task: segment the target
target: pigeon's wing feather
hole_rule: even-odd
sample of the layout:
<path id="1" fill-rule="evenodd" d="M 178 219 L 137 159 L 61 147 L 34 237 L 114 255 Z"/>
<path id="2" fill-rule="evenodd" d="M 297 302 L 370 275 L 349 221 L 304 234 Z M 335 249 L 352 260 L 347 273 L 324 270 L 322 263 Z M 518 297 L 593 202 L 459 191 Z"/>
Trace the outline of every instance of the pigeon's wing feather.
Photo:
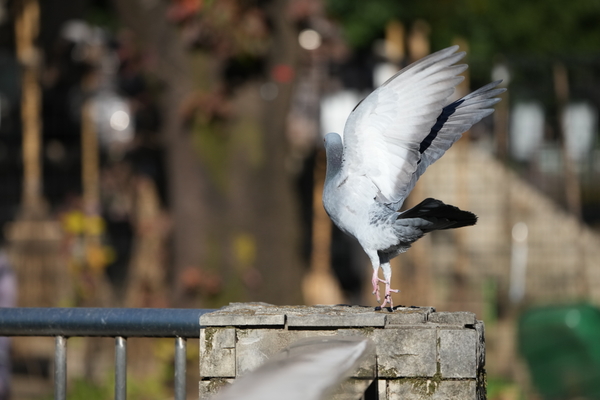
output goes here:
<path id="1" fill-rule="evenodd" d="M 410 183 L 405 189 L 406 195 L 410 192 L 419 178 L 429 166 L 439 159 L 470 127 L 493 112 L 493 106 L 501 100 L 496 97 L 507 89 L 496 88 L 501 81 L 495 81 L 484 86 L 462 98 L 444 107 L 436 122 L 425 139 L 421 143 L 419 151 L 421 155 L 417 168 L 413 175 Z"/>
<path id="2" fill-rule="evenodd" d="M 453 92 L 456 85 L 464 79 L 459 74 L 465 70 L 467 65 L 453 65 L 464 57 L 464 53 L 455 53 L 459 46 L 453 46 L 430 55 L 403 69 L 362 101 L 349 116 L 344 131 L 344 155 L 343 168 L 346 174 L 353 175 L 367 176 L 377 188 L 377 200 L 386 203 L 401 203 L 408 193 L 406 189 L 417 169 L 422 154 L 419 150 L 423 141 L 427 137 Z"/>

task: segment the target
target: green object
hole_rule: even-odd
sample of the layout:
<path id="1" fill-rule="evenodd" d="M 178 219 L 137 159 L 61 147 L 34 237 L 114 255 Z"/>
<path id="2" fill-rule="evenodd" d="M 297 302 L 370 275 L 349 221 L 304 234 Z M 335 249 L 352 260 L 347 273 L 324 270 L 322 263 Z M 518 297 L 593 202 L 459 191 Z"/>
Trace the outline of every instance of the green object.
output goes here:
<path id="1" fill-rule="evenodd" d="M 520 353 L 528 363 L 534 385 L 544 399 L 566 399 L 575 398 L 600 399 L 600 310 L 588 304 L 578 304 L 567 306 L 552 306 L 533 309 L 527 312 L 520 318 L 518 330 L 518 344 Z"/>

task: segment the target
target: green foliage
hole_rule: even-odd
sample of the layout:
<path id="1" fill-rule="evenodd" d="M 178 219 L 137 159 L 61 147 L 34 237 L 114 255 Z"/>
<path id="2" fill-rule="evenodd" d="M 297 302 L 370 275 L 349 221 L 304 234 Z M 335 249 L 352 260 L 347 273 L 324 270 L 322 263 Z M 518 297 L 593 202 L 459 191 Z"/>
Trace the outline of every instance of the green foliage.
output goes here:
<path id="1" fill-rule="evenodd" d="M 567 2 L 555 0 L 531 0 L 527 1 L 509 0 L 485 1 L 486 7 L 478 8 L 466 7 L 474 11 L 464 13 L 460 19 L 460 26 L 456 26 L 460 33 L 480 47 L 487 47 L 488 52 L 497 52 L 542 55 L 566 55 L 596 51 L 598 40 L 600 40 L 600 25 L 596 23 L 600 17 L 600 1 L 576 0 Z"/>
<path id="2" fill-rule="evenodd" d="M 484 281 L 482 288 L 482 296 L 484 300 L 483 315 L 483 320 L 487 328 L 491 327 L 495 325 L 498 319 L 497 311 L 498 301 L 498 284 L 494 278 L 489 278 Z"/>
<path id="3" fill-rule="evenodd" d="M 87 381 L 83 379 L 78 379 L 73 381 L 69 390 L 69 395 L 67 396 L 69 400 L 102 400 L 110 398 L 111 394 L 110 389 L 107 385 L 97 385 L 93 383 Z"/>
<path id="4" fill-rule="evenodd" d="M 128 380 L 127 395 L 127 399 L 152 400 L 162 400 L 169 397 L 163 382 L 154 378 L 147 378 L 142 380 Z"/>
<path id="5" fill-rule="evenodd" d="M 76 379 L 68 383 L 68 389 L 67 400 L 106 400 L 114 397 L 114 393 L 111 392 L 111 388 L 106 384 L 99 385 L 83 379 Z M 52 395 L 48 394 L 39 398 L 39 400 L 49 400 L 54 399 Z"/>
<path id="6" fill-rule="evenodd" d="M 97 384 L 84 379 L 77 379 L 69 383 L 67 399 L 72 400 L 106 400 L 114 398 L 114 381 L 106 382 L 101 384 Z M 164 387 L 164 385 L 159 379 L 151 378 L 140 380 L 131 379 L 128 375 L 127 398 L 134 400 L 159 400 L 167 398 L 168 394 Z"/>
<path id="7" fill-rule="evenodd" d="M 85 18 L 86 21 L 92 25 L 98 26 L 102 27 L 112 33 L 116 33 L 120 25 L 119 21 L 116 15 L 109 7 L 95 5 L 88 8 Z"/>
<path id="8" fill-rule="evenodd" d="M 547 103 L 553 101 L 552 82 L 552 68 L 557 59 L 569 67 L 598 54 L 600 39 L 600 0 L 428 0 L 410 1 L 388 0 L 326 0 L 327 9 L 331 17 L 339 21 L 342 26 L 349 44 L 353 47 L 362 49 L 370 47 L 374 39 L 385 37 L 385 25 L 392 20 L 402 21 L 408 32 L 416 20 L 425 20 L 430 26 L 431 51 L 435 51 L 450 45 L 458 38 L 464 39 L 469 45 L 467 60 L 473 85 L 477 86 L 487 82 L 494 63 L 504 58 L 511 68 L 511 92 L 514 98 L 528 98 L 535 97 Z M 587 87 L 592 79 L 588 76 L 583 87 Z M 585 68 L 588 75 L 594 66 Z M 583 75 L 573 73 L 571 78 Z"/>
<path id="9" fill-rule="evenodd" d="M 367 1 L 353 0 L 326 0 L 329 15 L 337 19 L 342 23 L 346 37 L 350 45 L 357 48 L 368 47 L 375 38 L 382 37 L 386 23 L 395 17 L 402 14 L 406 7 L 402 2 L 395 0 L 371 0 Z"/>
<path id="10" fill-rule="evenodd" d="M 600 39 L 600 0 L 573 0 L 569 1 L 555 0 L 427 0 L 415 1 L 371 0 L 367 2 L 360 0 L 326 0 L 329 14 L 342 23 L 350 44 L 355 47 L 365 47 L 375 38 L 382 37 L 385 24 L 392 19 L 400 20 L 408 26 L 416 19 L 423 19 L 432 25 L 432 48 L 437 49 L 448 45 L 457 36 L 464 37 L 470 44 L 474 57 L 489 58 L 497 53 L 521 53 L 537 55 L 566 55 L 597 52 Z"/>
<path id="11" fill-rule="evenodd" d="M 491 400 L 508 398 L 513 399 L 526 399 L 523 392 L 516 383 L 505 379 L 492 377 L 488 377 L 487 382 L 487 398 Z"/>

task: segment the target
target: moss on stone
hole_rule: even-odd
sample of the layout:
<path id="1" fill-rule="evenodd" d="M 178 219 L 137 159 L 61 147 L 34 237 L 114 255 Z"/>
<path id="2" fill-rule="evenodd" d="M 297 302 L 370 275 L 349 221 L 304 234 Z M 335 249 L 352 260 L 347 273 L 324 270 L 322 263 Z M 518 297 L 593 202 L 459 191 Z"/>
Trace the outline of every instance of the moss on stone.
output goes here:
<path id="1" fill-rule="evenodd" d="M 218 392 L 221 388 L 229 384 L 230 383 L 226 380 L 228 379 L 220 378 L 211 378 L 207 386 L 207 391 L 209 394 L 213 394 Z"/>
<path id="2" fill-rule="evenodd" d="M 401 384 L 408 384 L 412 386 L 413 391 L 417 393 L 421 396 L 432 396 L 437 390 L 442 381 L 441 374 L 437 373 L 432 377 L 420 377 L 402 378 L 398 380 Z"/>
<path id="3" fill-rule="evenodd" d="M 361 327 L 357 329 L 357 330 L 364 334 L 366 335 L 364 336 L 369 336 L 374 333 L 375 328 L 373 327 Z"/>
<path id="4" fill-rule="evenodd" d="M 377 374 L 378 378 L 398 378 L 399 374 L 399 372 L 394 368 L 385 368 L 378 364 L 377 369 Z"/>
<path id="5" fill-rule="evenodd" d="M 213 347 L 213 339 L 216 332 L 218 328 L 211 327 L 207 327 L 205 328 L 204 329 L 204 336 L 205 348 L 207 353 L 211 352 Z"/>

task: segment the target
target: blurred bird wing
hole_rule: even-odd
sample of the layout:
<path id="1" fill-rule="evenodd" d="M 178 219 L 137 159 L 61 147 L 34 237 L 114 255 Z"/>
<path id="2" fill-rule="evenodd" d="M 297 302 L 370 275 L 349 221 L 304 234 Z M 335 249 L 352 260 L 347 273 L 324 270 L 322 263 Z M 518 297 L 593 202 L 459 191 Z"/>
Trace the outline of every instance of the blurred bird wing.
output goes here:
<path id="1" fill-rule="evenodd" d="M 258 368 L 236 379 L 234 383 L 223 388 L 212 400 L 318 400 L 324 398 L 347 377 L 357 372 L 362 365 L 361 371 L 370 371 L 364 365 L 375 367 L 375 345 L 370 340 L 363 337 L 350 337 L 335 336 L 331 337 L 311 337 L 294 343 L 282 352 L 268 360 Z M 348 394 L 347 389 L 343 394 Z"/>
<path id="2" fill-rule="evenodd" d="M 453 46 L 430 55 L 408 66 L 400 71 L 361 102 L 349 116 L 344 129 L 344 155 L 343 168 L 346 174 L 354 174 L 368 177 L 378 189 L 377 200 L 386 203 L 401 203 L 409 192 L 404 189 L 409 186 L 418 166 L 421 156 L 419 149 L 423 140 L 427 137 L 455 88 L 465 78 L 457 75 L 465 71 L 467 65 L 453 65 L 465 56 L 463 52 L 455 53 L 459 46 Z"/>

